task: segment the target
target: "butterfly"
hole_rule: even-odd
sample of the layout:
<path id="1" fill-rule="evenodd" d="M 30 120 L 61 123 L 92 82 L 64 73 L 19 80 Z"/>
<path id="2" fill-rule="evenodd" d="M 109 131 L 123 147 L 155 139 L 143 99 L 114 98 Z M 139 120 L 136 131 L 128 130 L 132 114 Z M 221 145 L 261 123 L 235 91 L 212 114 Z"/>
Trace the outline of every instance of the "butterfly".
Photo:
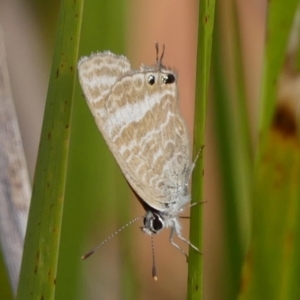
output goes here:
<path id="1" fill-rule="evenodd" d="M 81 58 L 78 64 L 79 80 L 87 103 L 101 133 L 127 181 L 140 201 L 145 210 L 143 231 L 152 236 L 165 228 L 171 228 L 170 242 L 187 257 L 186 253 L 173 241 L 174 234 L 199 252 L 197 248 L 181 235 L 181 225 L 177 215 L 182 212 L 191 199 L 189 188 L 190 177 L 195 164 L 191 159 L 190 143 L 186 125 L 180 113 L 178 103 L 178 96 L 177 73 L 163 65 L 164 47 L 160 58 L 158 44 L 156 44 L 156 63 L 152 66 L 141 65 L 140 69 L 133 70 L 129 61 L 124 55 L 117 55 L 109 51 L 97 53 Z M 94 250 L 85 256 L 92 254 Z"/>

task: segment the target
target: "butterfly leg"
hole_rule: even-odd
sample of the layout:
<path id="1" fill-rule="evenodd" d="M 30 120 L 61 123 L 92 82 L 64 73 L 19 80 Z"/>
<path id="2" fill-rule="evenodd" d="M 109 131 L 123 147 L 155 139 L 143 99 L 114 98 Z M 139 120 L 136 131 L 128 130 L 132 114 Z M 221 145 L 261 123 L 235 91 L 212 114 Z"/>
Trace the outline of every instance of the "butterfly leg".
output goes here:
<path id="1" fill-rule="evenodd" d="M 199 253 L 202 254 L 198 248 L 191 243 L 191 242 L 180 235 L 178 235 L 178 239 L 179 238 L 190 246 Z"/>
<path id="2" fill-rule="evenodd" d="M 186 256 L 186 257 L 188 261 L 188 256 L 173 240 L 174 233 L 176 232 L 177 237 L 186 243 L 190 246 L 196 251 L 201 254 L 202 254 L 196 246 L 195 246 L 188 240 L 181 236 L 180 226 L 177 220 L 178 219 L 175 219 L 173 225 L 171 229 L 170 240 L 171 244 L 175 247 L 182 253 Z"/>
<path id="3" fill-rule="evenodd" d="M 170 237 L 170 241 L 172 245 L 176 248 L 184 255 L 185 255 L 187 262 L 188 260 L 188 255 L 184 252 L 186 251 L 182 250 L 173 240 L 175 230 L 176 231 L 175 227 L 172 227 L 171 230 Z"/>

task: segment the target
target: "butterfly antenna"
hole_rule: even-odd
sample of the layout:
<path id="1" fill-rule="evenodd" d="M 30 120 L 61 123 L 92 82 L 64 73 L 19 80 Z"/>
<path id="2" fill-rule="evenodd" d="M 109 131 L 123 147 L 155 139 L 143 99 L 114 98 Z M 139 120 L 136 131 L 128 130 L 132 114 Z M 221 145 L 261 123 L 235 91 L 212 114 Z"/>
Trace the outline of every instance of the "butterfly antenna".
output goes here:
<path id="1" fill-rule="evenodd" d="M 130 225 L 138 220 L 144 216 L 140 216 L 132 220 L 120 228 L 111 235 L 109 236 L 98 245 L 90 251 L 82 256 L 81 259 L 84 260 L 91 256 L 93 254 L 101 247 L 107 242 L 118 234 Z"/>
<path id="2" fill-rule="evenodd" d="M 156 54 L 156 64 L 160 67 L 162 66 L 162 62 L 164 55 L 165 50 L 165 46 L 163 43 L 163 48 L 160 58 L 159 57 L 159 46 L 158 42 L 155 42 Z"/>
<path id="3" fill-rule="evenodd" d="M 165 50 L 165 46 L 163 43 L 163 48 L 160 59 L 160 64 L 162 64 L 162 62 L 164 55 Z"/>
<path id="4" fill-rule="evenodd" d="M 151 235 L 151 241 L 152 257 L 152 263 L 153 261 L 152 270 L 152 276 L 155 281 L 157 281 L 158 280 L 157 275 L 156 268 L 155 259 L 154 246 L 154 242 L 153 235 Z"/>
<path id="5" fill-rule="evenodd" d="M 159 58 L 158 60 L 159 51 L 159 47 L 158 42 L 155 42 L 156 56 L 156 64 L 159 64 Z"/>

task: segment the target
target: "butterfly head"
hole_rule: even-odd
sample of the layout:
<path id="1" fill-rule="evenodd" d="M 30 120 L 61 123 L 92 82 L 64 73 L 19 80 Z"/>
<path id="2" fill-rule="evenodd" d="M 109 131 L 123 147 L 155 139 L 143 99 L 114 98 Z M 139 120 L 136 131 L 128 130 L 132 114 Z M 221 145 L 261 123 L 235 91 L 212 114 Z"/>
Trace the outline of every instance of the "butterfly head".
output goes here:
<path id="1" fill-rule="evenodd" d="M 148 210 L 144 218 L 144 227 L 142 227 L 142 230 L 146 233 L 150 235 L 159 233 L 164 227 L 165 229 L 165 222 L 162 216 L 157 212 L 152 210 Z"/>

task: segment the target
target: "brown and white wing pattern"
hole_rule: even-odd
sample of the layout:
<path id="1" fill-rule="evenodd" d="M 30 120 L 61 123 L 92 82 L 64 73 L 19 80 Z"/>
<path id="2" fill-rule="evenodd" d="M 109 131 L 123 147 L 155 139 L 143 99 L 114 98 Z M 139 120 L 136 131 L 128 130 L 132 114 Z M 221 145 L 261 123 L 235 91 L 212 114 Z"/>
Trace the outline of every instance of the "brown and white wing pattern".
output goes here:
<path id="1" fill-rule="evenodd" d="M 165 211 L 171 215 L 189 200 L 187 188 L 187 183 L 191 170 L 189 143 L 186 126 L 178 110 L 176 73 L 160 65 L 150 68 L 142 68 L 137 71 L 131 70 L 129 61 L 123 56 L 117 56 L 108 52 L 93 55 L 80 61 L 78 66 L 80 82 L 85 96 L 97 124 L 128 182 L 143 201 L 156 210 Z"/>
<path id="2" fill-rule="evenodd" d="M 131 64 L 125 56 L 118 56 L 108 51 L 100 53 L 93 54 L 90 56 L 81 58 L 78 64 L 79 78 L 82 89 L 87 102 L 98 126 L 105 139 L 106 139 L 105 132 L 103 132 L 103 124 L 107 118 L 105 106 L 105 100 L 108 96 L 112 87 L 118 80 L 124 74 L 131 70 Z"/>

